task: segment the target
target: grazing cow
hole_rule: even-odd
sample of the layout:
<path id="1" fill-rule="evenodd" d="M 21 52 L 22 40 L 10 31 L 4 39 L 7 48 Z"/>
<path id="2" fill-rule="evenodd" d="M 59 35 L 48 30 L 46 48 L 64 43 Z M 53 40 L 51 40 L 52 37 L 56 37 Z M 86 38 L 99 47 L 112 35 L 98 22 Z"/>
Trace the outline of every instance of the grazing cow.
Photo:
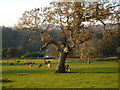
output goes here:
<path id="1" fill-rule="evenodd" d="M 38 63 L 38 68 L 42 67 L 42 63 Z"/>
<path id="2" fill-rule="evenodd" d="M 47 64 L 48 70 L 51 69 L 51 64 L 49 63 Z"/>
<path id="3" fill-rule="evenodd" d="M 32 65 L 34 64 L 30 64 L 30 67 L 34 66 Z"/>
<path id="4" fill-rule="evenodd" d="M 28 63 L 24 63 L 24 65 L 29 65 L 34 63 L 31 62 L 26 62 Z"/>
<path id="5" fill-rule="evenodd" d="M 47 64 L 51 63 L 51 61 L 48 61 L 44 60 L 44 63 Z"/>
<path id="6" fill-rule="evenodd" d="M 71 69 L 69 65 L 67 64 L 65 64 L 65 68 L 69 73 L 71 70 Z"/>
<path id="7" fill-rule="evenodd" d="M 28 63 L 24 63 L 24 65 L 28 65 Z"/>
<path id="8" fill-rule="evenodd" d="M 90 64 L 91 63 L 88 59 L 88 64 Z"/>
<path id="9" fill-rule="evenodd" d="M 13 63 L 9 63 L 9 65 L 15 65 Z"/>
<path id="10" fill-rule="evenodd" d="M 21 61 L 16 61 L 17 63 Z"/>

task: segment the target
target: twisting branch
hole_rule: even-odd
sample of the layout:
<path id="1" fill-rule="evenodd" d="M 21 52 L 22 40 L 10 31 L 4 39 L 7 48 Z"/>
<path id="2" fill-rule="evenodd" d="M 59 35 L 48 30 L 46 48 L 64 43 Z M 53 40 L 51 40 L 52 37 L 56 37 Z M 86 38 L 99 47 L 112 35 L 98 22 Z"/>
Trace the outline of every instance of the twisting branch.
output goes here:
<path id="1" fill-rule="evenodd" d="M 97 3 L 96 9 L 96 13 L 97 15 L 95 16 L 98 16 L 100 15 L 99 11 L 99 7 Z M 106 24 L 98 17 L 97 17 L 97 21 L 98 19 L 104 26 L 105 31 L 106 29 Z"/>
<path id="2" fill-rule="evenodd" d="M 106 28 L 106 24 L 100 19 L 97 19 L 104 25 L 104 29 L 107 30 Z"/>
<path id="3" fill-rule="evenodd" d="M 45 49 L 48 45 L 53 44 L 58 48 L 58 51 L 61 51 L 61 47 L 57 41 L 53 40 L 49 41 L 51 42 L 45 42 L 45 43 L 41 48 L 40 46 L 40 50 L 41 50 Z"/>
<path id="4" fill-rule="evenodd" d="M 41 48 L 40 46 L 40 50 L 42 50 L 46 48 L 49 44 L 53 44 L 51 42 L 47 42 L 49 43 L 45 43 Z"/>

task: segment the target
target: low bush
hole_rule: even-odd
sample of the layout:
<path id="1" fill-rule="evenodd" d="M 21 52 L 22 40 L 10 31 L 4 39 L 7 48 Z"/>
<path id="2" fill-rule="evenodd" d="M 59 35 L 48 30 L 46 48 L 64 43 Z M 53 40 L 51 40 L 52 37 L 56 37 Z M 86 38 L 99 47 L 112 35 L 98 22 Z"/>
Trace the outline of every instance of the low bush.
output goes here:
<path id="1" fill-rule="evenodd" d="M 23 56 L 21 57 L 26 58 L 35 58 L 44 57 L 44 53 L 42 52 L 30 52 L 28 53 L 24 53 L 26 54 Z"/>

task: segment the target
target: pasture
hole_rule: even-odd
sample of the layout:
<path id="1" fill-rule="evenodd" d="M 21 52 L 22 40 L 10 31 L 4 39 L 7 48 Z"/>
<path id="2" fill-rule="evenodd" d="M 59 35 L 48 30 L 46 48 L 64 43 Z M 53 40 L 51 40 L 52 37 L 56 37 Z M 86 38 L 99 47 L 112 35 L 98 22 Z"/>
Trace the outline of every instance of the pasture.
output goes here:
<path id="1" fill-rule="evenodd" d="M 75 60 L 77 61 L 66 60 L 68 61 L 65 63 L 69 64 L 72 70 L 71 73 L 62 73 L 60 74 L 54 73 L 56 69 L 58 63 L 57 60 L 52 60 L 51 66 L 52 64 L 52 68 L 51 70 L 47 70 L 47 67 L 44 63 L 43 66 L 44 67 L 39 68 L 37 67 L 37 63 L 43 63 L 43 61 L 43 60 L 38 59 L 37 61 L 35 60 L 19 60 L 22 62 L 17 63 L 13 60 L 8 60 L 8 63 L 7 60 L 2 60 L 0 65 L 2 65 L 2 78 L 5 78 L 13 82 L 3 82 L 2 85 L 3 88 L 118 88 L 118 62 L 114 61 L 92 61 L 91 64 L 88 64 L 86 60 L 82 61 Z M 31 62 L 29 61 L 34 62 L 36 63 L 31 67 L 28 65 L 24 65 L 23 63 L 27 62 Z M 13 67 L 12 65 L 8 65 L 9 62 L 13 62 L 14 63 Z"/>

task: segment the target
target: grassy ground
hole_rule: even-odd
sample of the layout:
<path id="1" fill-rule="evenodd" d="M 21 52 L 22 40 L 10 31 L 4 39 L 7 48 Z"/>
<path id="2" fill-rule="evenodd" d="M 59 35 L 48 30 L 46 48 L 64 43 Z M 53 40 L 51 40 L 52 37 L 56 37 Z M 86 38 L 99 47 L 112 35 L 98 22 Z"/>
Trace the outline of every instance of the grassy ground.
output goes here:
<path id="1" fill-rule="evenodd" d="M 3 82 L 2 85 L 3 88 L 118 88 L 118 62 L 112 61 L 102 61 L 104 62 L 96 61 L 92 61 L 90 65 L 86 62 L 88 61 L 67 61 L 67 63 L 71 66 L 72 70 L 72 73 L 58 74 L 56 74 L 54 73 L 57 66 L 57 60 L 52 61 L 52 68 L 51 70 L 47 70 L 47 66 L 44 64 L 42 68 L 38 68 L 36 64 L 32 67 L 30 67 L 27 65 L 23 65 L 23 63 L 28 62 L 30 61 L 25 60 L 20 60 L 23 62 L 17 63 L 12 60 L 9 60 L 9 62 L 13 62 L 16 64 L 12 66 L 8 65 L 8 61 L 7 63 L 6 60 L 3 60 L 2 63 L 2 78 L 6 78 L 9 80 L 14 81 L 12 82 Z M 42 62 L 43 62 L 42 60 L 38 60 L 38 61 L 33 60 L 35 63 Z"/>

